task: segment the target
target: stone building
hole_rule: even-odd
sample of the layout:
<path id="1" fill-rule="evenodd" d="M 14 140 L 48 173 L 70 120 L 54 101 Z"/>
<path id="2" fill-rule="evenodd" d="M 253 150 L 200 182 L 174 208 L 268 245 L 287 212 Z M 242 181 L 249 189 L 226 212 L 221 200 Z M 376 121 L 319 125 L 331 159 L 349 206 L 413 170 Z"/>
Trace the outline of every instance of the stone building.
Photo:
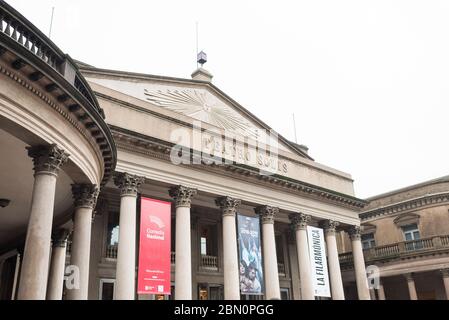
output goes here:
<path id="1" fill-rule="evenodd" d="M 366 266 L 377 266 L 380 280 L 378 289 L 371 290 L 371 298 L 383 300 L 396 299 L 412 299 L 445 300 L 449 298 L 449 176 L 443 177 L 383 194 L 367 199 L 368 204 L 360 215 L 362 228 L 361 237 Z M 340 257 L 343 273 L 343 279 L 347 298 L 357 298 L 352 269 L 352 255 L 348 240 L 343 233 L 338 242 L 342 245 Z"/>
<path id="2" fill-rule="evenodd" d="M 270 127 L 214 85 L 210 73 L 201 68 L 193 72 L 191 80 L 99 69 L 73 60 L 19 13 L 4 2 L 0 2 L 0 298 L 5 299 L 118 299 L 170 298 L 168 296 L 143 297 L 136 295 L 136 259 L 138 246 L 139 198 L 145 197 L 172 202 L 172 299 L 253 299 L 257 297 L 240 295 L 238 277 L 236 213 L 260 218 L 263 251 L 264 291 L 260 299 L 314 299 L 306 225 L 324 228 L 332 299 L 345 299 L 337 247 L 336 228 L 347 230 L 351 236 L 358 295 L 359 299 L 369 299 L 360 231 L 359 212 L 366 202 L 355 197 L 352 176 L 316 162 L 308 153 L 307 148 L 291 142 L 272 131 Z M 69 287 L 64 277 L 68 265 L 77 267 L 79 286 Z"/>

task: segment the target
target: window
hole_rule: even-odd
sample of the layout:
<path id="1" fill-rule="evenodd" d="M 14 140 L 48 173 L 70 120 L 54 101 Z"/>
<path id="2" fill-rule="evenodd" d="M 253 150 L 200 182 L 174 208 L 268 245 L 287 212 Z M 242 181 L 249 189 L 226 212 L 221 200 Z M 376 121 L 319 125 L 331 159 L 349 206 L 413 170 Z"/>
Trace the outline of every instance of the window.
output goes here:
<path id="1" fill-rule="evenodd" d="M 291 299 L 289 297 L 289 289 L 287 288 L 280 288 L 280 294 L 281 300 L 287 300 Z"/>
<path id="2" fill-rule="evenodd" d="M 404 236 L 405 241 L 407 241 L 405 247 L 407 251 L 421 249 L 422 247 L 422 243 L 416 240 L 420 240 L 420 233 L 417 224 L 410 224 L 402 227 L 402 229 Z"/>
<path id="3" fill-rule="evenodd" d="M 367 249 L 375 247 L 375 244 L 374 233 L 369 233 L 367 234 L 363 234 L 361 237 L 362 245 L 363 249 Z"/>
<path id="4" fill-rule="evenodd" d="M 205 237 L 201 237 L 200 241 L 201 245 L 201 255 L 207 255 L 207 238 Z"/>
<path id="5" fill-rule="evenodd" d="M 218 256 L 217 237 L 217 235 L 216 226 L 212 225 L 205 225 L 200 227 L 200 254 L 206 256 Z"/>
<path id="6" fill-rule="evenodd" d="M 99 300 L 113 300 L 114 296 L 115 279 L 100 279 L 100 285 Z"/>
<path id="7" fill-rule="evenodd" d="M 116 259 L 117 257 L 117 252 L 119 237 L 119 214 L 116 212 L 112 213 L 110 213 L 108 219 L 108 226 L 107 235 L 106 252 L 105 257 L 108 258 Z"/>
<path id="8" fill-rule="evenodd" d="M 198 294 L 199 300 L 223 300 L 224 298 L 224 292 L 223 285 L 217 284 L 200 283 L 198 286 Z"/>

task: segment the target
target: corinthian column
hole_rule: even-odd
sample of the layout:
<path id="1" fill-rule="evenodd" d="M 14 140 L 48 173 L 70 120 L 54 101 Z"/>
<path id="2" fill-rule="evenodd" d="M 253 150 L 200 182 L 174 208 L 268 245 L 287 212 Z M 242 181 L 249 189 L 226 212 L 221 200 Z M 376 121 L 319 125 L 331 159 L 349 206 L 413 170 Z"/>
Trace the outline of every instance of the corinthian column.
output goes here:
<path id="1" fill-rule="evenodd" d="M 29 156 L 33 159 L 34 165 L 34 181 L 30 212 L 19 286 L 18 295 L 18 300 L 44 300 L 46 295 L 47 286 L 52 224 L 53 217 L 56 182 L 60 167 L 68 160 L 68 154 L 54 145 L 49 146 L 27 147 Z"/>
<path id="2" fill-rule="evenodd" d="M 119 226 L 119 236 L 117 256 L 115 295 L 114 299 L 119 300 L 135 300 L 135 267 L 136 245 L 136 202 L 138 189 L 144 181 L 144 178 L 126 173 L 118 173 L 114 175 L 114 182 L 121 191 Z"/>
<path id="3" fill-rule="evenodd" d="M 339 259 L 336 238 L 335 236 L 336 228 L 339 224 L 337 221 L 330 220 L 326 220 L 322 225 L 324 229 L 327 250 L 329 271 L 330 276 L 332 299 L 335 300 L 343 300 L 345 299 Z"/>
<path id="4" fill-rule="evenodd" d="M 68 229 L 59 229 L 53 234 L 52 251 L 52 255 L 49 275 L 49 279 L 47 291 L 47 300 L 62 300 L 63 289 L 64 283 L 64 279 L 66 256 L 66 250 L 67 238 L 70 233 Z"/>
<path id="5" fill-rule="evenodd" d="M 217 199 L 216 200 L 216 205 L 220 207 L 222 211 L 223 231 L 222 229 L 223 237 L 223 255 L 224 277 L 224 296 L 225 300 L 240 300 L 239 275 L 239 270 L 238 253 L 236 231 L 236 225 L 235 218 L 237 206 L 241 204 L 241 200 L 230 198 L 232 197 L 222 197 Z"/>
<path id="6" fill-rule="evenodd" d="M 71 251 L 71 264 L 79 269 L 79 285 L 67 291 L 67 300 L 88 300 L 88 294 L 89 268 L 90 255 L 91 235 L 92 213 L 95 206 L 99 191 L 96 185 L 88 184 L 75 184 L 71 186 L 74 199 L 75 212 L 73 219 L 73 237 Z"/>
<path id="7" fill-rule="evenodd" d="M 169 191 L 170 196 L 174 199 L 176 211 L 175 258 L 175 300 L 192 300 L 192 273 L 191 268 L 192 264 L 191 257 L 191 229 L 190 216 L 191 200 L 196 194 L 198 190 L 179 185 L 181 186 L 172 187 Z"/>
<path id="8" fill-rule="evenodd" d="M 307 237 L 307 226 L 311 219 L 312 216 L 301 213 L 297 213 L 289 215 L 289 217 L 296 231 L 296 239 L 298 258 L 299 270 L 300 274 L 301 290 L 301 300 L 315 300 L 313 285 L 311 265 L 309 253 L 309 249 Z"/>
<path id="9" fill-rule="evenodd" d="M 359 300 L 370 300 L 370 294 L 366 274 L 364 258 L 361 242 L 361 226 L 352 226 L 348 231 L 351 239 L 354 264 L 355 275 L 358 294 Z"/>
<path id="10" fill-rule="evenodd" d="M 279 208 L 268 206 L 260 206 L 255 208 L 255 212 L 260 216 L 262 224 L 263 252 L 264 260 L 265 288 L 266 298 L 267 300 L 274 299 L 280 299 L 280 290 L 278 270 L 276 251 L 274 228 L 274 216 L 279 212 Z"/>

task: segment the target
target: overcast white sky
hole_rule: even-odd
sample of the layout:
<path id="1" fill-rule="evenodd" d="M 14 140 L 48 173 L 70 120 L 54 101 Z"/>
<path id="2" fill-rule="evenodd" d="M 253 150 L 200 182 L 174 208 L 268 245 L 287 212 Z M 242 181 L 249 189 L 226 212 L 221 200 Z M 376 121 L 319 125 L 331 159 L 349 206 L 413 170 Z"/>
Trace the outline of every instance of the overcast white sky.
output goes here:
<path id="1" fill-rule="evenodd" d="M 310 155 L 318 162 L 352 174 L 355 181 L 356 196 L 363 198 L 449 174 L 448 126 L 449 120 L 449 1 L 398 1 L 392 0 L 314 1 L 180 1 L 32 0 L 6 0 L 48 35 L 52 7 L 56 6 L 51 40 L 74 58 L 98 67 L 168 76 L 188 78 L 196 67 L 196 22 L 199 21 L 199 48 L 207 52 L 209 60 L 204 67 L 214 74 L 213 83 L 285 137 L 294 141 L 292 113 L 296 115 L 298 142 L 308 146 Z"/>

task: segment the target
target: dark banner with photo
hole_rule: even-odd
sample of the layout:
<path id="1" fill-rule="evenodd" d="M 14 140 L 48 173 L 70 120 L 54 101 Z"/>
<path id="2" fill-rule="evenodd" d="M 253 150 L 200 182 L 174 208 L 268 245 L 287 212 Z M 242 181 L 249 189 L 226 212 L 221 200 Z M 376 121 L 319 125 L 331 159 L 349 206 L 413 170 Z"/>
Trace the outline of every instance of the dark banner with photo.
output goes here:
<path id="1" fill-rule="evenodd" d="M 263 283 L 262 254 L 261 247 L 259 218 L 250 217 L 238 214 L 237 217 L 237 222 L 239 257 L 240 292 L 244 295 L 259 295 L 263 294 Z"/>

